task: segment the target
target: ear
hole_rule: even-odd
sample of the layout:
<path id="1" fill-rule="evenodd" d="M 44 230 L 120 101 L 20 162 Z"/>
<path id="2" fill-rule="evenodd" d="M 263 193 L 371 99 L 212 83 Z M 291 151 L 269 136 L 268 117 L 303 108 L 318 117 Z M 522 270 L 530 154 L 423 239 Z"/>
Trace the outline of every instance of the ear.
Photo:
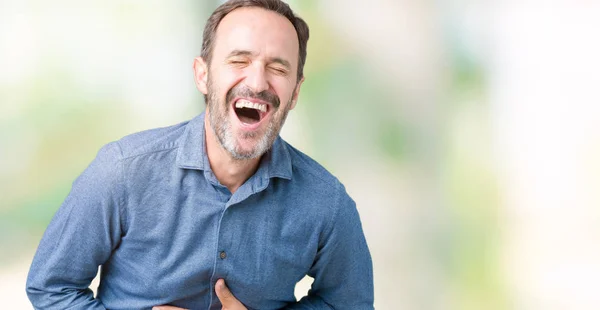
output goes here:
<path id="1" fill-rule="evenodd" d="M 292 101 L 291 103 L 290 110 L 294 109 L 296 105 L 298 98 L 301 86 L 303 83 L 305 79 L 303 76 L 297 84 L 292 97 Z"/>
<path id="2" fill-rule="evenodd" d="M 197 57 L 194 59 L 193 66 L 195 83 L 199 91 L 206 95 L 208 91 L 207 89 L 208 75 L 208 66 L 202 57 Z"/>

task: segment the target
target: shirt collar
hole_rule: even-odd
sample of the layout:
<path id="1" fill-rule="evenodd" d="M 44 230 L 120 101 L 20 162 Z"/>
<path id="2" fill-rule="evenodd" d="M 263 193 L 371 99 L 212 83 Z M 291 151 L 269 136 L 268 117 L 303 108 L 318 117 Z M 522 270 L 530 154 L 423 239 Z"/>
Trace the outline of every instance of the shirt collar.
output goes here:
<path id="1" fill-rule="evenodd" d="M 177 156 L 177 166 L 184 169 L 211 170 L 206 151 L 205 136 L 205 129 L 204 124 L 205 114 L 204 112 L 190 120 L 187 124 Z M 277 177 L 287 179 L 292 179 L 292 163 L 287 144 L 279 135 L 274 142 L 270 150 L 263 154 L 257 174 L 269 178 Z"/>

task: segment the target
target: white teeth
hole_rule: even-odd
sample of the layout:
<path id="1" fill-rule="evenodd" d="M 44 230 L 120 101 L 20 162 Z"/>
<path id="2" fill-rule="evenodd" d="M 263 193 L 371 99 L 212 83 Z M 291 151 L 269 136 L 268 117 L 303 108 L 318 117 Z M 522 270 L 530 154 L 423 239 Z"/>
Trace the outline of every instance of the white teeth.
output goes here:
<path id="1" fill-rule="evenodd" d="M 254 103 L 247 100 L 241 99 L 237 101 L 235 105 L 236 108 L 250 108 L 259 110 L 263 112 L 267 112 L 267 108 L 266 104 Z"/>

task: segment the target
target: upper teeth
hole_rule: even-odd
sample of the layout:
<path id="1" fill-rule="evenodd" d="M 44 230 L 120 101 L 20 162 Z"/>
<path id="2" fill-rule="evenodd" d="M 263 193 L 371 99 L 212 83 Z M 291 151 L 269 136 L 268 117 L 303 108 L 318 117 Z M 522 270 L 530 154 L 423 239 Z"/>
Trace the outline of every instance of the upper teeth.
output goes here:
<path id="1" fill-rule="evenodd" d="M 266 104 L 254 103 L 247 100 L 241 99 L 237 101 L 235 105 L 236 108 L 250 108 L 259 110 L 263 112 L 266 112 L 267 110 L 267 106 Z"/>

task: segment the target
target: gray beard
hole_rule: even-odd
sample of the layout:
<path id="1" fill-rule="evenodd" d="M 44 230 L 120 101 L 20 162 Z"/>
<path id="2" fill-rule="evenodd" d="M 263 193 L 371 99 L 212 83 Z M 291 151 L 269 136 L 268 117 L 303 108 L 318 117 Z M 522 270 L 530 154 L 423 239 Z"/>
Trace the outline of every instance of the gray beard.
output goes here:
<path id="1" fill-rule="evenodd" d="M 230 106 L 226 103 L 221 103 L 216 96 L 209 79 L 208 88 L 208 94 L 205 98 L 209 109 L 209 114 L 210 126 L 219 143 L 231 156 L 235 160 L 243 161 L 260 157 L 269 150 L 277 137 L 287 117 L 289 110 L 285 109 L 290 105 L 280 107 L 284 109 L 282 117 L 279 120 L 274 118 L 268 124 L 266 131 L 251 150 L 245 151 L 240 148 L 236 142 L 237 140 L 233 133 L 231 123 L 227 116 Z M 243 134 L 240 138 L 255 138 L 259 133 L 252 132 Z M 224 109 L 219 109 L 219 107 L 224 107 Z"/>

